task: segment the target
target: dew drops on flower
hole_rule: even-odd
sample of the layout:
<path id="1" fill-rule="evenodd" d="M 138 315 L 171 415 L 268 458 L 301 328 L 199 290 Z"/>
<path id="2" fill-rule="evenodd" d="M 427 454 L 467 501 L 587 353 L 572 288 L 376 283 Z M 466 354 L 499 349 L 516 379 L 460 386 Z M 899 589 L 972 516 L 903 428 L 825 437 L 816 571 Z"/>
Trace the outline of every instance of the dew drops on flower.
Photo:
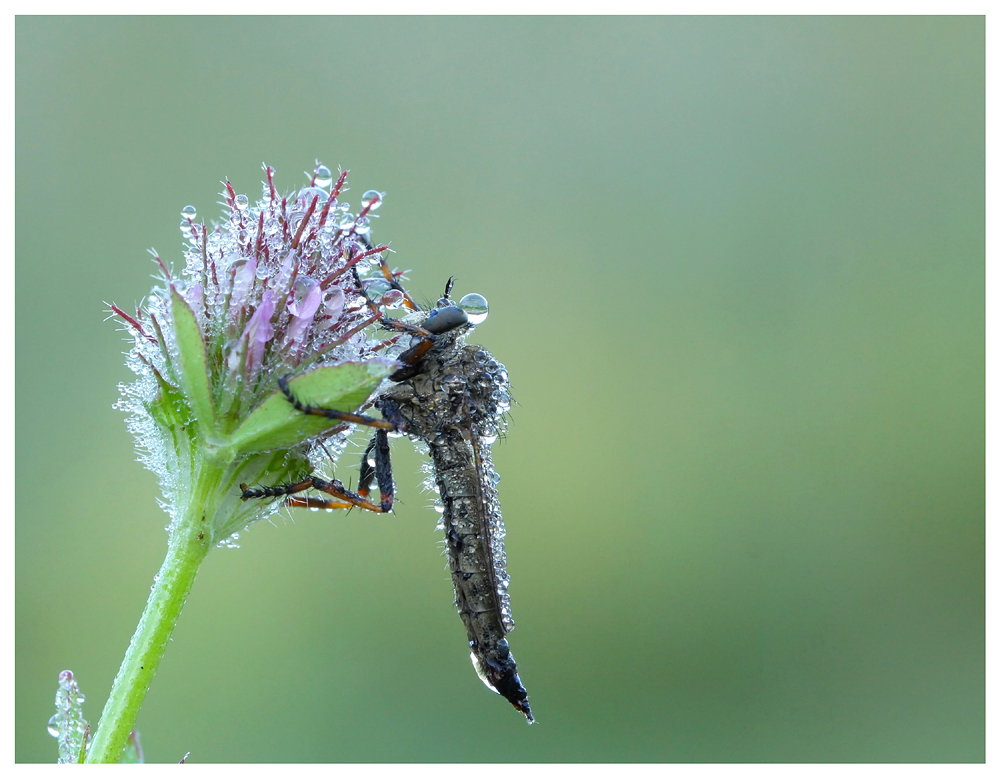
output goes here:
<path id="1" fill-rule="evenodd" d="M 313 175 L 313 181 L 316 186 L 326 188 L 330 186 L 333 180 L 332 174 L 330 170 L 327 166 L 318 163 Z"/>
<path id="2" fill-rule="evenodd" d="M 304 200 L 307 207 L 315 197 L 320 205 L 325 203 L 329 195 L 325 189 L 315 186 L 311 187 L 306 187 L 300 190 L 297 196 L 298 201 Z"/>
<path id="3" fill-rule="evenodd" d="M 199 223 L 194 205 L 181 208 L 181 231 L 184 242 L 183 264 L 177 269 L 159 260 L 160 281 L 135 315 L 113 305 L 112 310 L 125 324 L 133 344 L 127 360 L 138 380 L 121 388 L 122 397 L 116 406 L 130 413 L 129 426 L 136 437 L 141 461 L 159 476 L 165 497 L 163 504 L 173 518 L 191 468 L 190 460 L 174 443 L 176 413 L 190 413 L 184 407 L 184 386 L 177 362 L 177 338 L 171 298 L 175 292 L 191 311 L 204 343 L 212 406 L 221 434 L 227 434 L 276 390 L 278 379 L 327 364 L 390 359 L 404 349 L 376 326 L 382 309 L 399 305 L 401 296 L 383 288 L 369 303 L 358 288 L 357 277 L 365 283 L 384 278 L 377 257 L 388 257 L 388 247 L 371 242 L 368 218 L 355 219 L 366 205 L 346 201 L 346 175 L 335 178 L 328 167 L 318 163 L 302 186 L 282 189 L 273 168 L 265 165 L 260 199 L 255 203 L 225 182 L 221 197 L 223 212 L 217 222 Z M 329 467 L 331 459 L 346 447 L 349 430 L 342 427 L 304 445 L 304 455 Z M 151 410 L 165 392 L 175 398 L 176 411 Z M 276 506 L 247 503 L 244 512 L 260 518 Z M 363 196 L 374 211 L 381 202 L 381 194 L 372 188 Z"/>
<path id="4" fill-rule="evenodd" d="M 377 210 L 381 207 L 384 194 L 374 190 L 368 190 L 362 195 L 361 202 L 362 209 L 368 208 L 369 212 Z"/>

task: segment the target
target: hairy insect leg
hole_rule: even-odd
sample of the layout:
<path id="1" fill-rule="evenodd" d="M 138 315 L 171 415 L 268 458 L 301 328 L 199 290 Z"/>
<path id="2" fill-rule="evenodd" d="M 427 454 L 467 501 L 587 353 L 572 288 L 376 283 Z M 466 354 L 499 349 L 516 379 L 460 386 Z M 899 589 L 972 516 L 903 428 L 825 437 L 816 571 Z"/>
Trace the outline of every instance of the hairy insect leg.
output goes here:
<path id="1" fill-rule="evenodd" d="M 288 385 L 288 375 L 278 379 L 278 386 L 290 403 L 300 412 L 307 415 L 313 415 L 375 428 L 395 431 L 396 427 L 391 422 L 363 415 L 331 409 L 310 406 L 300 402 Z"/>
<path id="2" fill-rule="evenodd" d="M 381 274 L 390 285 L 390 287 L 402 293 L 404 300 L 404 305 L 411 311 L 421 311 L 420 307 L 413 299 L 403 286 L 399 282 L 394 274 L 387 264 L 383 256 L 380 253 L 377 257 Z M 365 247 L 370 251 L 374 248 L 368 236 L 360 236 Z M 363 295 L 368 299 L 370 304 L 373 304 L 360 282 L 360 276 L 357 279 Z"/>
<path id="3" fill-rule="evenodd" d="M 386 263 L 383 257 L 379 254 L 378 258 L 380 271 L 381 273 L 392 289 L 399 291 L 403 296 L 404 305 L 411 311 L 420 311 L 421 309 L 405 289 L 399 282 L 394 274 Z"/>
<path id="4" fill-rule="evenodd" d="M 362 457 L 358 495 L 364 498 L 369 497 L 372 482 L 377 481 L 382 506 L 386 512 L 391 508 L 394 498 L 394 485 L 391 466 L 390 452 L 387 433 L 380 429 L 375 434 L 366 448 Z M 369 460 L 373 455 L 374 461 L 374 467 Z"/>
<path id="5" fill-rule="evenodd" d="M 432 330 L 397 319 L 386 316 L 380 312 L 378 305 L 369 296 L 356 269 L 352 267 L 352 272 L 360 294 L 364 297 L 369 308 L 378 318 L 379 324 L 387 329 L 395 331 L 401 334 L 409 334 L 419 340 L 396 359 L 403 363 L 404 367 L 390 376 L 391 380 L 396 381 L 405 380 L 413 375 L 414 367 L 433 345 L 437 334 Z M 386 267 L 382 272 L 391 274 Z"/>
<path id="6" fill-rule="evenodd" d="M 328 481 L 315 476 L 311 476 L 296 483 L 250 488 L 245 484 L 240 484 L 243 500 L 273 497 L 285 497 L 285 505 L 292 507 L 343 509 L 358 507 L 377 513 L 387 513 L 391 511 L 393 494 L 391 488 L 387 497 L 383 494 L 381 504 L 377 505 L 369 500 L 366 496 L 348 490 L 341 482 L 336 480 Z M 308 489 L 313 489 L 330 495 L 335 499 L 293 496 Z"/>

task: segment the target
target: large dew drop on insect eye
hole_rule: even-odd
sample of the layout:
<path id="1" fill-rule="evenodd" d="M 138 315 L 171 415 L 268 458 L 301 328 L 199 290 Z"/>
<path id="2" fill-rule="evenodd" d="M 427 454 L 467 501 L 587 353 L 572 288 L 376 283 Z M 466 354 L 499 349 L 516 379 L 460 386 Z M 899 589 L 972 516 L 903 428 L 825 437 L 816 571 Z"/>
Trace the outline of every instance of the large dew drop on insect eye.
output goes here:
<path id="1" fill-rule="evenodd" d="M 474 325 L 477 325 L 485 321 L 488 315 L 488 304 L 486 298 L 481 295 L 475 293 L 471 293 L 466 295 L 459 301 L 458 305 L 466 314 L 470 323 Z"/>

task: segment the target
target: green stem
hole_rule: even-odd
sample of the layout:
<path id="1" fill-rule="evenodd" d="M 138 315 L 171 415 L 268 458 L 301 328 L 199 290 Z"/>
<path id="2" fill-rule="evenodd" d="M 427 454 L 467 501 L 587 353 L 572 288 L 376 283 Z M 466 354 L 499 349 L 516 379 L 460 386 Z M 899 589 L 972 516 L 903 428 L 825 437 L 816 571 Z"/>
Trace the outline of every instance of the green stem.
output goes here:
<path id="1" fill-rule="evenodd" d="M 118 763 L 147 691 L 193 584 L 199 568 L 212 545 L 211 524 L 223 471 L 208 466 L 203 468 L 195 484 L 186 510 L 171 534 L 166 557 L 155 580 L 153 588 L 114 683 L 86 758 L 86 763 Z"/>

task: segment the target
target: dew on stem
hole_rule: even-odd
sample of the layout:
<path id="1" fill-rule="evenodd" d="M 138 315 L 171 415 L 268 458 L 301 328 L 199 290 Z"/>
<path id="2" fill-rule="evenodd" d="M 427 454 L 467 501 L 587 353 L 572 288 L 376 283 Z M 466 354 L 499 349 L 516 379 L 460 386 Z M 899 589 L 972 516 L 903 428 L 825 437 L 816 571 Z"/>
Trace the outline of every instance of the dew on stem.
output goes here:
<path id="1" fill-rule="evenodd" d="M 85 699 L 72 672 L 67 669 L 58 676 L 58 686 L 55 698 L 56 713 L 48 721 L 48 733 L 58 740 L 58 764 L 76 763 L 80 760 L 81 752 L 84 747 L 86 735 L 89 731 L 89 725 L 83 717 L 82 707 Z"/>

